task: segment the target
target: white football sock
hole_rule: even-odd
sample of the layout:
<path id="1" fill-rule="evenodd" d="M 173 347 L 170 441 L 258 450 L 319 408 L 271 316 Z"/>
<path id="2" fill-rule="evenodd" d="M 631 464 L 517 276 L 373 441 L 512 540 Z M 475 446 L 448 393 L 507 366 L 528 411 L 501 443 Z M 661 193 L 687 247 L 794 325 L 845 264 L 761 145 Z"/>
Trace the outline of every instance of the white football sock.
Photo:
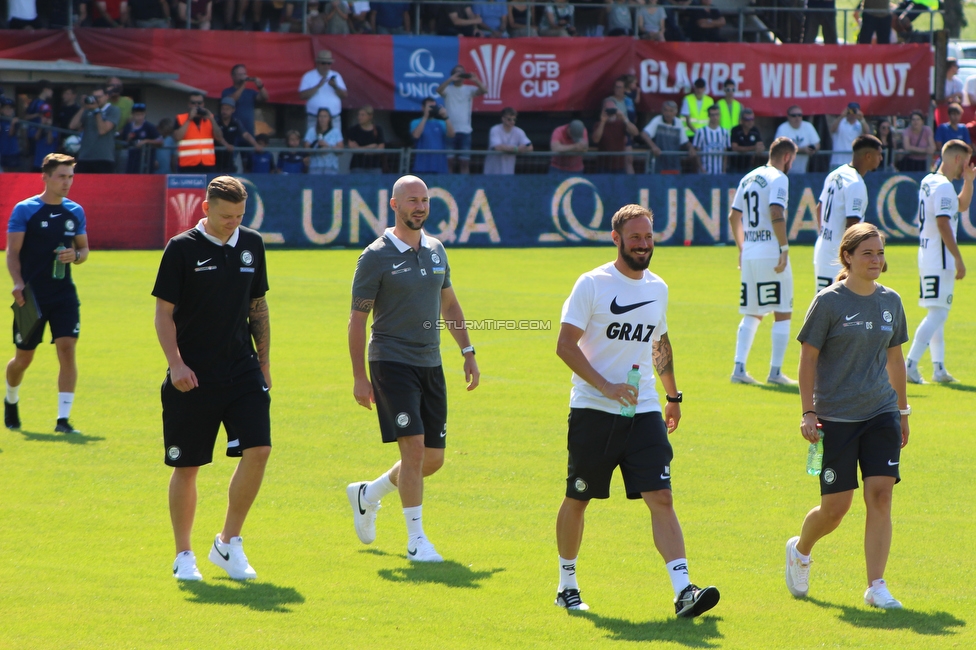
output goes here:
<path id="1" fill-rule="evenodd" d="M 784 360 L 789 341 L 790 333 L 790 325 L 791 321 L 789 319 L 781 321 L 777 321 L 773 323 L 771 336 L 772 340 L 772 348 L 770 366 L 773 368 L 781 368 Z"/>
<path id="2" fill-rule="evenodd" d="M 688 570 L 687 561 L 685 558 L 680 558 L 667 563 L 668 574 L 676 597 L 691 583 Z"/>
<path id="3" fill-rule="evenodd" d="M 8 382 L 6 385 L 6 401 L 10 404 L 16 404 L 19 400 L 19 386 L 11 386 Z"/>
<path id="4" fill-rule="evenodd" d="M 739 325 L 737 333 L 737 340 L 735 358 L 735 362 L 742 365 L 742 371 L 744 372 L 748 357 L 755 337 L 761 321 L 757 318 L 750 316 L 744 316 Z"/>
<path id="5" fill-rule="evenodd" d="M 372 503 L 379 503 L 382 498 L 388 494 L 397 490 L 397 487 L 391 482 L 390 475 L 391 470 L 388 471 L 368 484 L 365 490 L 364 495 L 367 500 Z"/>
<path id="6" fill-rule="evenodd" d="M 73 403 L 74 393 L 62 392 L 58 392 L 58 398 L 59 402 L 58 407 L 58 419 L 65 419 L 69 418 Z"/>
<path id="7" fill-rule="evenodd" d="M 419 537 L 425 537 L 422 522 L 422 504 L 414 507 L 403 508 L 403 513 L 405 518 L 409 540 L 413 540 Z"/>
<path id="8" fill-rule="evenodd" d="M 928 315 L 924 317 L 917 328 L 908 354 L 907 359 L 917 364 L 928 347 L 932 338 L 936 331 L 942 327 L 948 318 L 948 310 L 940 307 L 930 307 L 928 310 Z"/>
<path id="9" fill-rule="evenodd" d="M 560 557 L 559 556 L 560 576 L 559 586 L 556 592 L 561 592 L 567 589 L 579 589 L 576 574 L 576 566 L 577 558 L 570 560 Z"/>
<path id="10" fill-rule="evenodd" d="M 936 370 L 944 370 L 945 352 L 945 348 L 944 329 L 945 327 L 944 322 L 933 334 L 930 340 L 930 358 Z"/>

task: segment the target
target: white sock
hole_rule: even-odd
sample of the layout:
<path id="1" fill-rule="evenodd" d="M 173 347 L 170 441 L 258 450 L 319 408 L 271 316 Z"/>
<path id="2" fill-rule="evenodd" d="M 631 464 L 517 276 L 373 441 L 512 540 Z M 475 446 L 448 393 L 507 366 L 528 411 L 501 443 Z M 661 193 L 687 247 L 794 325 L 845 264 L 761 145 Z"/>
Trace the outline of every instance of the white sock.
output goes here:
<path id="1" fill-rule="evenodd" d="M 873 581 L 872 580 L 871 587 L 873 589 L 886 586 L 886 583 L 884 579 L 877 579 Z"/>
<path id="2" fill-rule="evenodd" d="M 744 316 L 739 325 L 737 333 L 737 340 L 735 358 L 736 364 L 741 364 L 742 372 L 745 372 L 745 368 L 750 351 L 757 331 L 761 321 L 754 317 L 748 316 Z M 739 367 L 736 367 L 737 372 Z"/>
<path id="3" fill-rule="evenodd" d="M 799 552 L 794 545 L 793 552 L 796 558 L 799 559 L 802 564 L 806 565 L 810 563 L 811 559 L 811 555 L 804 555 Z"/>
<path id="4" fill-rule="evenodd" d="M 59 402 L 58 407 L 58 419 L 66 419 L 70 417 L 70 414 L 73 403 L 74 393 L 62 392 L 58 392 L 58 398 Z"/>
<path id="5" fill-rule="evenodd" d="M 390 475 L 391 470 L 388 471 L 376 479 L 369 483 L 366 487 L 364 495 L 367 500 L 374 504 L 379 503 L 382 498 L 388 494 L 397 490 L 397 487 L 391 482 Z"/>
<path id="6" fill-rule="evenodd" d="M 923 318 L 915 332 L 914 338 L 908 354 L 907 359 L 917 364 L 928 347 L 933 336 L 944 324 L 948 317 L 948 310 L 943 308 L 935 307 L 930 307 L 928 310 L 928 315 Z"/>
<path id="7" fill-rule="evenodd" d="M 556 592 L 561 592 L 567 589 L 579 589 L 576 576 L 576 566 L 577 558 L 569 560 L 559 556 L 560 576 L 559 586 Z"/>
<path id="8" fill-rule="evenodd" d="M 408 538 L 410 540 L 425 536 L 422 524 L 422 504 L 414 507 L 403 508 L 403 512 L 405 519 L 407 528 Z"/>
<path id="9" fill-rule="evenodd" d="M 944 371 L 945 351 L 944 322 L 933 334 L 930 340 L 930 358 L 936 371 Z"/>
<path id="10" fill-rule="evenodd" d="M 6 401 L 10 404 L 16 404 L 19 400 L 19 386 L 11 386 L 8 382 L 6 385 Z"/>
<path id="11" fill-rule="evenodd" d="M 771 368 L 781 368 L 785 356 L 789 341 L 790 333 L 790 326 L 791 320 L 775 321 L 772 326 L 772 348 L 770 364 Z"/>
<path id="12" fill-rule="evenodd" d="M 668 574 L 676 597 L 690 584 L 691 584 L 688 571 L 687 560 L 684 558 L 680 558 L 667 563 Z"/>

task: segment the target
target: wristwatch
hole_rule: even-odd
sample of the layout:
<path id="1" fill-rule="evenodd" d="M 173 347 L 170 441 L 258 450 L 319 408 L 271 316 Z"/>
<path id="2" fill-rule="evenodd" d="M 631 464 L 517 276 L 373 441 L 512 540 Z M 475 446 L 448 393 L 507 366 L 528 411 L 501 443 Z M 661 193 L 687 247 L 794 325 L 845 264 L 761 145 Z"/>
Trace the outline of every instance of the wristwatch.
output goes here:
<path id="1" fill-rule="evenodd" d="M 681 403 L 683 400 L 683 394 L 681 391 L 677 391 L 676 398 L 666 394 L 666 398 L 667 402 L 672 403 Z"/>
<path id="2" fill-rule="evenodd" d="M 462 348 L 461 351 L 462 356 L 466 355 L 469 351 L 470 352 L 474 355 L 475 354 L 475 350 L 474 346 L 470 345 L 469 346 Z"/>
<path id="3" fill-rule="evenodd" d="M 909 416 L 912 414 L 912 410 L 911 405 L 907 405 L 906 409 L 899 409 L 899 411 L 900 415 L 905 416 Z"/>

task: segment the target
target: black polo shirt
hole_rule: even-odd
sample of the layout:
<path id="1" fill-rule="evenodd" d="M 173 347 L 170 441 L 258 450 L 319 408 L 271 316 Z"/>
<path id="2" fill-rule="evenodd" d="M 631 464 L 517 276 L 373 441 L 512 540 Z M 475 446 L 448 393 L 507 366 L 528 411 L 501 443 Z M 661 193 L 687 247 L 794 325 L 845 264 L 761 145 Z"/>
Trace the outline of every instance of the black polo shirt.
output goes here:
<path id="1" fill-rule="evenodd" d="M 217 122 L 221 129 L 225 141 L 229 144 L 235 147 L 240 145 L 241 137 L 245 130 L 240 121 L 233 116 L 228 124 L 223 123 L 223 121 L 218 118 Z M 231 152 L 224 150 L 216 151 L 216 163 L 218 171 L 228 171 L 232 172 L 236 171 L 236 164 L 235 160 L 236 152 Z"/>
<path id="2" fill-rule="evenodd" d="M 757 143 L 762 141 L 762 137 L 761 133 L 757 127 L 753 126 L 747 134 L 742 125 L 738 125 L 732 128 L 730 135 L 730 140 L 732 144 L 736 144 L 744 147 L 754 147 Z M 730 157 L 728 173 L 744 173 L 749 171 L 756 166 L 754 157 L 758 154 L 754 151 L 746 153 L 741 152 L 736 155 Z"/>
<path id="3" fill-rule="evenodd" d="M 177 330 L 177 343 L 184 362 L 196 375 L 201 385 L 227 382 L 260 367 L 251 339 L 248 320 L 251 301 L 264 296 L 268 288 L 264 243 L 257 231 L 243 227 L 223 246 L 209 239 L 199 226 L 170 239 L 163 254 L 152 295 L 175 305 L 173 315 Z"/>

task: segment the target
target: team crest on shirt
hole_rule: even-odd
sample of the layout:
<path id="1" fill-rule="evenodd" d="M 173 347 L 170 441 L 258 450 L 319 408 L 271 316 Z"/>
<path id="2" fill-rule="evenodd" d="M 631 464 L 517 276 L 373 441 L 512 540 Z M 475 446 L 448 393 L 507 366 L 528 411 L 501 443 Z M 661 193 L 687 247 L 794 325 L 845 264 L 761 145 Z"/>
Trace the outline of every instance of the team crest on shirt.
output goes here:
<path id="1" fill-rule="evenodd" d="M 582 478 L 577 478 L 574 484 L 574 488 L 577 492 L 581 493 L 585 492 L 588 488 L 587 484 Z"/>
<path id="2" fill-rule="evenodd" d="M 65 222 L 65 230 L 68 231 L 73 231 L 75 228 L 75 224 L 73 220 L 68 218 Z"/>
<path id="3" fill-rule="evenodd" d="M 179 459 L 181 455 L 181 449 L 177 446 L 170 446 L 167 450 L 167 455 L 169 459 L 174 461 Z"/>
<path id="4" fill-rule="evenodd" d="M 252 253 L 248 250 L 244 250 L 241 254 L 241 261 L 244 265 L 249 266 L 253 263 L 253 257 Z"/>
<path id="5" fill-rule="evenodd" d="M 893 317 L 889 310 L 884 310 L 882 314 L 882 319 L 887 323 L 891 323 L 893 319 Z"/>
<path id="6" fill-rule="evenodd" d="M 431 262 L 434 264 L 439 264 L 441 260 L 438 254 L 432 252 L 431 255 Z"/>
<path id="7" fill-rule="evenodd" d="M 402 428 L 406 428 L 410 423 L 410 416 L 405 412 L 400 412 L 396 417 L 396 423 L 398 427 Z"/>

